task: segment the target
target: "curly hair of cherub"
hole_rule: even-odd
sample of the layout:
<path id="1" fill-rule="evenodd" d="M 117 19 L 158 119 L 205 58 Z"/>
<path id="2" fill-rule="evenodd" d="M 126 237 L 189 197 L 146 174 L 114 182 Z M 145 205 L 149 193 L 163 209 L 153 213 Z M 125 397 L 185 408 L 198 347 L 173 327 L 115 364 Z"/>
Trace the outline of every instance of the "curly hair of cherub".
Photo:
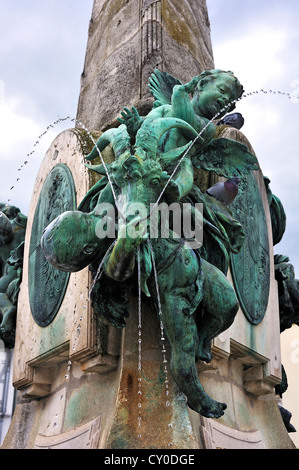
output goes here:
<path id="1" fill-rule="evenodd" d="M 201 85 L 208 82 L 208 81 L 217 79 L 221 74 L 229 75 L 234 81 L 236 95 L 236 99 L 240 98 L 242 95 L 244 91 L 244 89 L 242 85 L 238 79 L 234 74 L 232 71 L 226 71 L 219 69 L 210 69 L 212 70 L 207 70 L 202 72 L 199 76 L 200 80 L 199 82 Z"/>

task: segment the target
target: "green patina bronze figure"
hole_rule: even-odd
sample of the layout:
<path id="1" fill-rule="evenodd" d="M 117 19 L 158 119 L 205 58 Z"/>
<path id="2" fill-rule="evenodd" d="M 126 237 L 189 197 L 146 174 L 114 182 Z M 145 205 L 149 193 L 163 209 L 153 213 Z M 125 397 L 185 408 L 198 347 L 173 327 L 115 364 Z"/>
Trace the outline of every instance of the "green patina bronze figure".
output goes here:
<path id="1" fill-rule="evenodd" d="M 199 76 L 193 78 L 190 83 L 183 85 L 179 80 L 164 72 L 157 70 L 152 74 L 149 85 L 155 99 L 152 111 L 145 117 L 140 117 L 136 109 L 124 108 L 120 122 L 125 123 L 131 139 L 136 139 L 136 133 L 142 126 L 144 138 L 143 145 L 146 145 L 146 139 L 150 129 L 163 119 L 173 117 L 181 119 L 192 127 L 184 130 L 174 127 L 163 133 L 157 145 L 157 153 L 163 156 L 160 159 L 163 170 L 161 184 L 166 183 L 165 200 L 169 203 L 175 201 L 188 202 L 193 205 L 197 202 L 204 204 L 205 228 L 204 249 L 208 258 L 220 269 L 226 274 L 228 267 L 231 253 L 238 253 L 243 242 L 244 238 L 242 227 L 223 204 L 218 205 L 216 200 L 205 193 L 203 194 L 194 183 L 194 167 L 203 170 L 212 171 L 219 175 L 227 178 L 245 175 L 249 169 L 257 169 L 256 159 L 248 150 L 246 146 L 232 140 L 224 138 L 217 138 L 217 129 L 212 120 L 217 114 L 218 119 L 234 109 L 236 100 L 242 96 L 243 88 L 233 73 L 216 69 L 204 72 Z M 197 139 L 195 143 L 188 151 L 181 162 L 173 178 L 169 177 L 183 154 L 190 145 L 190 139 Z M 85 159 L 92 160 L 98 157 L 98 151 L 95 146 L 92 151 Z M 105 139 L 101 137 L 97 144 L 99 150 L 105 149 Z M 98 169 L 92 168 L 106 176 L 101 184 L 108 181 L 103 168 Z M 106 189 L 107 200 L 113 201 L 112 195 L 108 196 L 110 189 L 109 184 Z M 189 96 L 190 92 L 192 96 L 191 101 Z"/>
<path id="2" fill-rule="evenodd" d="M 196 137 L 199 132 L 201 134 L 195 145 L 191 148 L 181 164 L 174 179 L 169 184 L 167 190 L 170 194 L 170 198 L 179 200 L 188 194 L 192 188 L 194 177 L 194 167 L 201 168 L 202 149 L 207 146 L 216 135 L 216 126 L 210 121 L 216 117 L 220 118 L 228 112 L 234 109 L 236 100 L 242 95 L 243 88 L 232 72 L 225 72 L 218 69 L 204 72 L 199 76 L 194 77 L 190 82 L 184 85 L 178 80 L 165 73 L 156 70 L 150 80 L 150 88 L 155 99 L 154 108 L 146 117 L 140 117 L 134 106 L 131 112 L 128 108 L 124 108 L 120 122 L 126 125 L 131 138 L 135 138 L 137 131 L 146 122 L 153 122 L 158 118 L 167 118 L 172 117 L 181 119 L 192 127 L 196 131 L 191 133 L 173 128 L 164 133 L 158 143 L 158 152 L 164 152 L 163 164 L 169 173 L 177 161 L 178 155 L 171 150 L 176 149 L 187 150 L 182 147 Z M 209 159 L 211 162 L 211 170 L 215 170 L 212 159 L 213 146 L 209 145 L 209 156 L 205 158 L 204 167 L 209 169 Z M 226 143 L 224 139 L 218 139 L 212 143 L 216 145 L 217 163 L 220 158 L 218 148 Z M 86 158 L 90 160 L 98 156 L 97 149 L 93 150 Z M 222 176 L 227 176 L 223 160 L 220 169 Z M 189 94 L 193 95 L 190 101 Z M 231 174 L 231 168 L 227 173 Z"/>
<path id="3" fill-rule="evenodd" d="M 294 267 L 290 262 L 289 257 L 281 254 L 274 254 L 274 260 L 275 278 L 277 282 L 279 307 L 280 334 L 294 325 L 299 325 L 299 281 L 295 276 L 295 271 Z M 270 185 L 270 179 L 264 176 L 264 181 L 267 193 L 268 202 L 270 211 L 272 230 L 272 238 L 274 246 L 280 242 L 286 230 L 286 214 L 282 203 L 278 197 L 271 192 Z M 281 367 L 282 379 L 280 384 L 276 385 L 275 391 L 281 398 L 288 388 L 288 383 L 286 371 L 282 363 Z M 279 405 L 280 412 L 288 432 L 295 432 L 296 430 L 290 422 L 292 415 L 289 411 Z"/>
<path id="4" fill-rule="evenodd" d="M 280 330 L 281 334 L 285 330 L 290 328 L 295 324 L 299 326 L 299 280 L 295 276 L 294 266 L 291 264 L 288 256 L 280 255 L 278 254 L 274 256 L 275 277 L 278 283 L 279 306 L 280 320 Z"/>
<path id="5" fill-rule="evenodd" d="M 275 254 L 274 257 L 275 279 L 277 280 L 279 304 L 280 324 L 280 333 L 290 328 L 295 324 L 299 326 L 299 281 L 295 276 L 294 266 L 290 262 L 289 257 L 281 254 Z M 271 192 L 270 185 L 270 181 L 268 177 L 264 177 L 264 181 L 267 193 L 271 219 L 273 246 L 277 245 L 282 239 L 286 229 L 286 214 L 282 203 L 278 197 Z"/>
<path id="6" fill-rule="evenodd" d="M 41 244 L 45 256 L 55 268 L 65 271 L 77 271 L 89 265 L 95 276 L 102 260 L 104 275 L 94 285 L 91 295 L 94 311 L 100 321 L 122 329 L 126 324 L 125 319 L 128 315 L 128 295 L 133 294 L 137 281 L 136 267 L 137 253 L 140 247 L 141 271 L 141 286 L 145 301 L 150 300 L 158 313 L 158 301 L 153 262 L 156 268 L 162 311 L 163 327 L 171 348 L 171 372 L 180 389 L 186 396 L 190 407 L 205 417 L 219 418 L 227 406 L 212 399 L 205 391 L 198 378 L 196 360 L 211 362 L 211 340 L 231 325 L 238 309 L 237 297 L 226 275 L 230 253 L 238 251 L 242 245 L 244 234 L 241 224 L 235 220 L 229 208 L 213 197 L 202 193 L 193 183 L 193 166 L 228 177 L 239 176 L 257 168 L 257 160 L 243 144 L 227 139 L 215 138 L 215 126 L 209 121 L 229 103 L 237 99 L 242 91 L 242 87 L 231 73 L 211 71 L 194 78 L 189 84 L 183 85 L 168 75 L 155 71 L 151 83 L 156 101 L 153 109 L 146 118 L 139 118 L 135 110 L 123 112 L 123 122 L 118 128 L 108 129 L 99 139 L 96 146 L 86 158 L 93 161 L 108 144 L 112 144 L 115 161 L 108 165 L 86 165 L 92 170 L 103 176 L 88 193 L 76 211 L 69 211 L 60 215 L 45 229 Z M 162 237 L 164 219 L 158 215 L 158 229 L 150 240 L 150 209 L 157 201 L 170 203 L 175 201 L 182 205 L 189 203 L 193 223 L 202 223 L 204 232 L 203 244 L 191 250 L 183 236 L 179 236 L 170 226 L 169 237 Z M 203 217 L 198 219 L 196 202 L 203 204 Z M 169 182 L 174 167 L 179 163 L 177 172 Z M 147 208 L 145 215 L 140 213 L 140 206 Z M 195 138 L 197 143 L 190 149 L 190 144 Z M 194 93 L 193 100 L 189 100 L 189 93 Z M 117 223 L 111 219 L 117 215 Z"/>
<path id="7" fill-rule="evenodd" d="M 1 268 L 0 289 L 0 312 L 1 316 L 0 331 L 0 337 L 7 348 L 13 348 L 15 341 L 15 335 L 17 308 L 17 303 L 19 290 L 22 277 L 24 244 L 26 227 L 27 221 L 27 217 L 22 214 L 18 208 L 5 204 L 0 204 L 0 264 Z"/>

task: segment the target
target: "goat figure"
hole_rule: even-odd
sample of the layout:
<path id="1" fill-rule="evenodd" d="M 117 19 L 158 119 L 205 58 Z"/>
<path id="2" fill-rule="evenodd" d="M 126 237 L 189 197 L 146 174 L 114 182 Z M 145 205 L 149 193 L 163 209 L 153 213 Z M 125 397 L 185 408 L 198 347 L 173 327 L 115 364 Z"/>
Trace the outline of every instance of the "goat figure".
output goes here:
<path id="1" fill-rule="evenodd" d="M 116 328 L 124 328 L 127 309 L 121 297 L 132 284 L 136 271 L 137 248 L 140 248 L 142 272 L 142 289 L 145 295 L 151 297 L 158 312 L 158 299 L 149 245 L 155 260 L 162 312 L 163 327 L 171 349 L 170 371 L 179 388 L 186 396 L 190 407 L 205 417 L 217 418 L 223 415 L 226 404 L 215 401 L 205 391 L 198 377 L 196 360 L 211 362 L 211 340 L 229 327 L 233 322 L 238 309 L 238 301 L 234 290 L 223 271 L 202 256 L 199 249 L 190 249 L 182 238 L 170 230 L 168 239 L 161 237 L 161 220 L 156 236 L 147 243 L 148 223 L 151 204 L 156 202 L 165 188 L 167 171 L 170 161 L 174 165 L 188 149 L 188 145 L 164 153 L 158 151 L 158 144 L 162 136 L 170 129 L 175 128 L 191 140 L 196 138 L 199 149 L 202 142 L 196 131 L 183 120 L 176 118 L 160 118 L 150 122 L 145 121 L 137 133 L 134 146 L 124 124 L 103 133 L 87 159 L 92 160 L 110 143 L 113 147 L 115 161 L 109 165 L 86 165 L 92 170 L 104 176 L 90 191 L 77 210 L 64 213 L 55 220 L 45 229 L 42 239 L 44 253 L 49 262 L 58 269 L 69 271 L 77 271 L 89 265 L 95 270 L 111 242 L 108 238 L 104 239 L 97 236 L 97 224 L 103 220 L 102 207 L 109 203 L 122 215 L 115 234 L 115 242 L 103 265 L 105 275 L 96 283 L 91 295 L 95 312 Z M 206 194 L 204 199 L 210 206 L 210 212 L 215 210 L 225 218 L 238 233 L 241 239 L 243 235 L 241 225 L 234 221 L 230 210 Z M 231 145 L 244 153 L 245 159 L 241 171 L 257 168 L 255 157 L 248 152 L 246 147 L 234 141 Z M 136 202 L 147 209 L 146 218 L 131 211 L 127 218 L 128 207 Z M 176 186 L 170 181 L 161 201 L 171 198 Z M 221 238 L 220 228 L 205 220 L 206 226 Z M 209 149 L 200 157 L 203 167 L 209 159 Z M 219 143 L 212 142 L 213 152 L 224 144 L 223 139 L 218 139 Z M 225 165 L 236 171 L 232 160 L 226 155 Z M 217 158 L 213 164 L 209 162 L 208 167 L 217 169 Z M 141 227 L 136 236 L 128 235 Z M 114 305 L 111 309 L 105 308 L 110 302 Z M 87 204 L 93 199 L 92 208 Z M 115 284 L 119 286 L 116 293 Z"/>

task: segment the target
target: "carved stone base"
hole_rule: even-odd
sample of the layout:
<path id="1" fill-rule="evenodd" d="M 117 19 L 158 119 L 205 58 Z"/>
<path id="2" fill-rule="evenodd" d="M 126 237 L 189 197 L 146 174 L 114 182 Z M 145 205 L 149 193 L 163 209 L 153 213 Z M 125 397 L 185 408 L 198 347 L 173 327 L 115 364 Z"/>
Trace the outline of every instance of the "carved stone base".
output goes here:
<path id="1" fill-rule="evenodd" d="M 206 450 L 207 449 L 265 449 L 260 431 L 244 432 L 223 425 L 215 421 L 208 420 L 203 417 L 203 423 L 201 431 Z"/>
<path id="2" fill-rule="evenodd" d="M 155 314 L 145 306 L 142 311 L 142 397 L 138 395 L 138 379 L 140 375 L 138 368 L 138 327 L 137 299 L 132 298 L 131 309 L 127 325 L 120 338 L 121 359 L 113 361 L 116 368 L 100 364 L 103 358 L 99 354 L 84 362 L 66 360 L 52 369 L 52 375 L 48 375 L 50 383 L 37 385 L 42 389 L 44 385 L 49 395 L 35 399 L 32 395 L 33 385 L 18 391 L 18 402 L 11 427 L 2 448 L 115 449 L 205 449 L 215 448 L 238 449 L 272 449 L 295 448 L 284 426 L 272 388 L 267 395 L 258 396 L 260 389 L 248 390 L 248 384 L 261 383 L 262 369 L 261 365 L 244 366 L 244 357 L 214 358 L 211 364 L 198 363 L 199 377 L 207 392 L 214 399 L 227 402 L 227 407 L 224 416 L 217 420 L 204 418 L 188 408 L 185 397 L 178 389 L 170 376 L 167 390 L 164 381 L 165 375 L 159 325 Z M 169 354 L 167 354 L 167 367 L 169 367 Z M 141 414 L 139 410 L 138 403 L 141 403 Z M 37 373 L 36 380 L 40 380 Z"/>

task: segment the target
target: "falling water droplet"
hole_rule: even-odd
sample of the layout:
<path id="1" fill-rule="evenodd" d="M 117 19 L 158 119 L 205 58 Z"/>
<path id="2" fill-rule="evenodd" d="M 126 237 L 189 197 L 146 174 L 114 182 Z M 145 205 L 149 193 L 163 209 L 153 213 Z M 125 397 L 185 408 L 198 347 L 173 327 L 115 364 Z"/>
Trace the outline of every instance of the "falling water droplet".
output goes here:
<path id="1" fill-rule="evenodd" d="M 141 273 L 140 250 L 140 246 L 138 246 L 137 253 L 137 263 L 138 285 L 138 327 L 137 325 L 138 331 L 138 371 L 139 375 L 137 381 L 138 379 L 138 388 L 137 392 L 139 400 L 141 399 L 142 391 L 142 375 L 141 377 L 142 371 L 142 319 L 141 296 Z M 141 411 L 142 405 L 140 401 L 139 401 L 137 407 L 138 405 L 138 438 L 141 439 Z"/>

